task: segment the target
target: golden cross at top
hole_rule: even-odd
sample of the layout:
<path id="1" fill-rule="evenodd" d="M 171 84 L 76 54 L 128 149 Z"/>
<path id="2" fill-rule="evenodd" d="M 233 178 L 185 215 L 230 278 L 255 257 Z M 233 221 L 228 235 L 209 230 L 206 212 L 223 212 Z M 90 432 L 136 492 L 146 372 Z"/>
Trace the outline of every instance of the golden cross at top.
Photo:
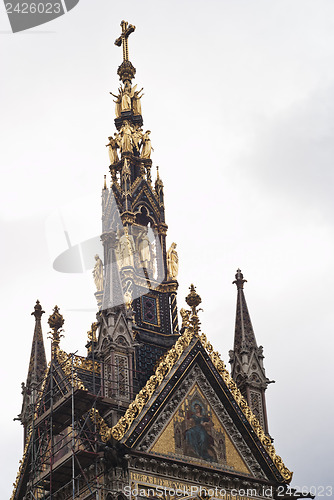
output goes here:
<path id="1" fill-rule="evenodd" d="M 131 33 L 135 31 L 135 26 L 134 26 L 123 20 L 120 25 L 122 28 L 122 35 L 115 40 L 115 45 L 119 46 L 123 45 L 123 61 L 127 61 L 129 60 L 128 51 L 128 38 Z"/>

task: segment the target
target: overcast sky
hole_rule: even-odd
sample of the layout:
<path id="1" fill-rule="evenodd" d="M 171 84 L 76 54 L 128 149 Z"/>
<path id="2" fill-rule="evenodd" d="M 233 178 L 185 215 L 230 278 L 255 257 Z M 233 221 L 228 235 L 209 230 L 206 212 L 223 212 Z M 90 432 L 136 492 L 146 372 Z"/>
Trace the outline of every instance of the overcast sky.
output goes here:
<path id="1" fill-rule="evenodd" d="M 334 4 L 332 0 L 273 0 L 139 1 L 83 0 L 65 16 L 27 32 L 11 34 L 4 6 L 0 4 L 1 110 L 1 302 L 2 352 L 1 473 L 0 498 L 9 498 L 22 454 L 22 427 L 12 419 L 21 411 L 21 382 L 26 380 L 34 323 L 31 313 L 37 297 L 45 310 L 43 328 L 48 358 L 50 350 L 47 319 L 56 303 L 65 317 L 65 336 L 60 345 L 69 352 L 85 353 L 86 333 L 95 318 L 96 307 L 91 269 L 83 274 L 65 274 L 53 271 L 52 260 L 66 249 L 63 228 L 68 230 L 72 245 L 100 234 L 100 199 L 104 173 L 108 174 L 107 136 L 114 133 L 114 104 L 108 91 L 116 92 L 119 84 L 116 72 L 122 58 L 121 50 L 114 45 L 123 18 L 137 26 L 130 38 L 130 58 L 137 70 L 135 82 L 145 90 L 142 100 L 144 127 L 151 130 L 154 166 L 159 165 L 165 191 L 168 243 L 177 242 L 180 262 L 178 305 L 182 308 L 190 283 L 194 282 L 203 301 L 202 328 L 227 363 L 229 350 L 233 347 L 236 289 L 231 283 L 239 266 L 247 280 L 245 292 L 258 344 L 264 345 L 266 375 L 277 382 L 267 390 L 269 427 L 277 452 L 294 473 L 293 486 L 319 487 L 333 484 L 333 309 L 334 199 L 333 195 L 334 131 Z"/>

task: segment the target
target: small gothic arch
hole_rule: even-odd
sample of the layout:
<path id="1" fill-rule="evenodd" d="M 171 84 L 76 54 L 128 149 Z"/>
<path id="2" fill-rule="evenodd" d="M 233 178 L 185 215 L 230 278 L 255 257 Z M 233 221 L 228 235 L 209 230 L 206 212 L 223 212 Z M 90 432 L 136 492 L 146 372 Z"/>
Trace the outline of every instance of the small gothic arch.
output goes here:
<path id="1" fill-rule="evenodd" d="M 128 347 L 129 345 L 128 341 L 127 341 L 123 335 L 120 335 L 115 339 L 115 343 L 120 345 Z"/>
<path id="2" fill-rule="evenodd" d="M 153 212 L 152 208 L 145 203 L 141 202 L 141 203 L 136 210 L 134 210 L 136 221 L 139 225 L 146 226 L 151 222 L 151 226 L 156 224 L 156 222 L 153 217 Z"/>

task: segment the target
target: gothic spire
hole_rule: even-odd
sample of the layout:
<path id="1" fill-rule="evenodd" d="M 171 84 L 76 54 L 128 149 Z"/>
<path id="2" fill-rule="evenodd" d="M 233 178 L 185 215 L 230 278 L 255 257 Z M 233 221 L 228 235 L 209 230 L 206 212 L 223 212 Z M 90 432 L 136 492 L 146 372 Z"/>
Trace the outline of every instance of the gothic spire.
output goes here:
<path id="1" fill-rule="evenodd" d="M 47 368 L 47 364 L 45 351 L 42 331 L 41 322 L 41 317 L 44 312 L 40 304 L 39 300 L 37 300 L 35 305 L 34 310 L 31 315 L 35 316 L 35 326 L 33 339 L 29 366 L 26 386 L 29 388 L 32 384 L 36 384 L 40 383 L 43 378 Z"/>
<path id="2" fill-rule="evenodd" d="M 233 284 L 236 284 L 238 292 L 237 294 L 237 298 L 236 319 L 235 328 L 234 349 L 243 351 L 257 348 L 257 345 L 254 332 L 251 321 L 246 301 L 243 289 L 244 283 L 248 281 L 244 279 L 240 269 L 238 269 Z"/>
<path id="3" fill-rule="evenodd" d="M 234 350 L 230 351 L 231 374 L 241 392 L 246 399 L 250 407 L 265 431 L 268 435 L 268 427 L 265 398 L 265 391 L 268 385 L 271 381 L 266 377 L 263 362 L 263 347 L 257 345 L 256 339 L 246 301 L 243 288 L 246 281 L 240 269 L 238 269 L 233 282 L 237 287 L 237 300 L 235 330 L 234 341 Z"/>

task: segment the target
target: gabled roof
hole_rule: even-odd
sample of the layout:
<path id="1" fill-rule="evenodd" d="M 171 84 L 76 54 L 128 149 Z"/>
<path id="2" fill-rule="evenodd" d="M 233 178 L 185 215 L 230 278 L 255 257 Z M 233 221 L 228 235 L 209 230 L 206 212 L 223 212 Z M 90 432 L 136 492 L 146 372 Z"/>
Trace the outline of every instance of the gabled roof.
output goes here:
<path id="1" fill-rule="evenodd" d="M 199 365 L 219 397 L 230 413 L 240 432 L 254 452 L 270 479 L 283 483 L 289 483 L 293 475 L 285 466 L 281 458 L 277 455 L 270 438 L 266 435 L 259 422 L 250 409 L 230 375 L 220 357 L 219 353 L 214 350 L 204 333 L 199 332 L 197 315 L 193 313 L 190 318 L 190 312 L 184 322 L 185 329 L 183 333 L 174 345 L 161 360 L 155 372 L 130 405 L 125 413 L 107 435 L 111 436 L 130 447 L 136 447 L 140 440 L 142 435 L 148 431 L 150 425 L 159 412 L 173 396 L 175 387 L 179 386 L 189 369 L 195 362 Z"/>

